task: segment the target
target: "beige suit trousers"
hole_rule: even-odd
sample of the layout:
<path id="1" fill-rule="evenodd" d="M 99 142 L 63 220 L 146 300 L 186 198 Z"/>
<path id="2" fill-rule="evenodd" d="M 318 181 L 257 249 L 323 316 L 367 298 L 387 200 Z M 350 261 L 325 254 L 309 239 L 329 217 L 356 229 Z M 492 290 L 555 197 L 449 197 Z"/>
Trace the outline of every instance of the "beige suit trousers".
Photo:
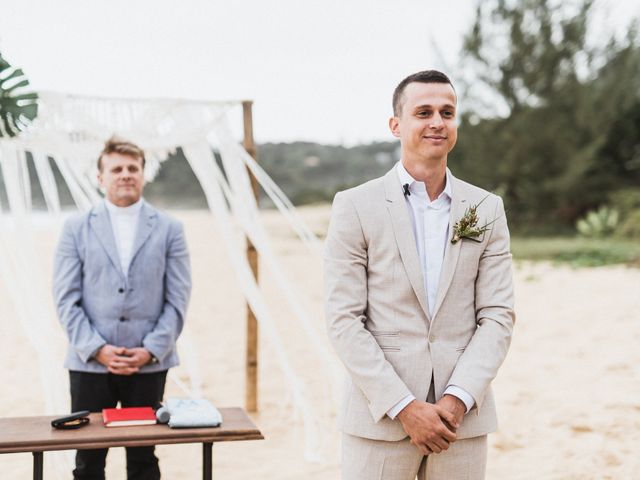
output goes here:
<path id="1" fill-rule="evenodd" d="M 416 480 L 454 480 L 483 480 L 485 476 L 487 453 L 487 435 L 459 440 L 450 445 L 448 450 L 439 454 L 424 455 L 411 443 L 409 438 L 395 442 L 374 440 L 343 434 L 342 439 L 342 480 Z"/>

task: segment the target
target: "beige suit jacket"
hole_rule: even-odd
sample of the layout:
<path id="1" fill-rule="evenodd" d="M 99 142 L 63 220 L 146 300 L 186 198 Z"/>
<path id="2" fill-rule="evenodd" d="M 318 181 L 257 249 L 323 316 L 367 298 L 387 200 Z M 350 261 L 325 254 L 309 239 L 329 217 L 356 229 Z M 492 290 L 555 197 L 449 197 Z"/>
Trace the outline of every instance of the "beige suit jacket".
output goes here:
<path id="1" fill-rule="evenodd" d="M 494 432 L 498 424 L 490 385 L 507 353 L 514 323 L 512 269 L 508 230 L 502 201 L 499 197 L 453 177 L 449 239 L 452 235 L 454 223 L 462 217 L 468 207 L 478 204 L 479 225 L 492 221 L 491 228 L 476 241 L 464 239 L 454 244 L 447 242 L 436 301 L 430 318 L 423 276 L 409 211 L 395 167 L 384 176 L 335 195 L 324 257 L 325 305 L 329 337 L 348 372 L 345 399 L 340 422 L 345 433 L 366 438 L 393 441 L 405 438 L 406 434 L 398 420 L 391 420 L 385 413 L 409 393 L 425 401 L 433 374 L 436 398 L 440 398 L 448 384 L 457 385 L 471 394 L 477 404 L 466 416 L 458 432 L 458 438 L 468 438 Z"/>

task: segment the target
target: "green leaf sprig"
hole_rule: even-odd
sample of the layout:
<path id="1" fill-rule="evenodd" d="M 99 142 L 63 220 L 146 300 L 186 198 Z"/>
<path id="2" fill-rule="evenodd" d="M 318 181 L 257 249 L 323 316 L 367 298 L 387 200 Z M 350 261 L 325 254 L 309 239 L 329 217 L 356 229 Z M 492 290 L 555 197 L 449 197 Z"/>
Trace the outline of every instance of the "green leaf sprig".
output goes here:
<path id="1" fill-rule="evenodd" d="M 464 238 L 475 239 L 487 231 L 491 229 L 488 227 L 498 219 L 494 219 L 492 222 L 486 223 L 480 227 L 476 227 L 479 220 L 477 209 L 489 195 L 487 195 L 478 203 L 467 208 L 464 214 L 454 225 L 451 243 L 454 244 Z"/>

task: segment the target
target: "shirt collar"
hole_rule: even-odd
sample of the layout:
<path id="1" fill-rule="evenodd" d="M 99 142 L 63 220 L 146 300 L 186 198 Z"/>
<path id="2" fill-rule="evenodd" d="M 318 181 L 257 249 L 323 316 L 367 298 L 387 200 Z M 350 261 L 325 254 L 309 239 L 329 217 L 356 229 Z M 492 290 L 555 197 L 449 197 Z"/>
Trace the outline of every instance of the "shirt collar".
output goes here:
<path id="1" fill-rule="evenodd" d="M 426 195 L 426 188 L 425 184 L 414 179 L 404 166 L 401 160 L 396 165 L 397 172 L 401 185 L 408 184 L 410 193 Z M 445 195 L 450 199 L 452 198 L 452 175 L 448 167 L 446 169 L 446 177 L 445 188 L 438 198 L 438 199 Z"/>
<path id="2" fill-rule="evenodd" d="M 111 215 L 122 216 L 134 216 L 138 215 L 142 207 L 143 201 L 142 197 L 135 203 L 129 206 L 125 207 L 121 207 L 117 206 L 112 203 L 105 197 L 104 201 L 107 209 Z"/>

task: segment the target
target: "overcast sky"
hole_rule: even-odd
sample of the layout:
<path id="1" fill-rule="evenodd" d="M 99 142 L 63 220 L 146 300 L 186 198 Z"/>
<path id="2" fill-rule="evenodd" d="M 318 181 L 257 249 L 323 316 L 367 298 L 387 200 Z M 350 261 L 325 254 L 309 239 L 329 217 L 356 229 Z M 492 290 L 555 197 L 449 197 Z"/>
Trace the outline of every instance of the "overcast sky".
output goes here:
<path id="1" fill-rule="evenodd" d="M 255 138 L 260 142 L 303 140 L 348 144 L 391 139 L 387 126 L 391 94 L 396 84 L 406 75 L 422 69 L 436 68 L 451 72 L 461 69 L 457 59 L 463 36 L 473 21 L 475 0 L 432 1 L 428 0 L 93 0 L 0 0 L 0 51 L 13 65 L 23 67 L 35 89 L 115 97 L 170 97 L 215 100 L 254 99 Z M 640 15 L 640 3 L 635 0 L 599 0 L 598 6 L 619 29 L 631 17 Z"/>

